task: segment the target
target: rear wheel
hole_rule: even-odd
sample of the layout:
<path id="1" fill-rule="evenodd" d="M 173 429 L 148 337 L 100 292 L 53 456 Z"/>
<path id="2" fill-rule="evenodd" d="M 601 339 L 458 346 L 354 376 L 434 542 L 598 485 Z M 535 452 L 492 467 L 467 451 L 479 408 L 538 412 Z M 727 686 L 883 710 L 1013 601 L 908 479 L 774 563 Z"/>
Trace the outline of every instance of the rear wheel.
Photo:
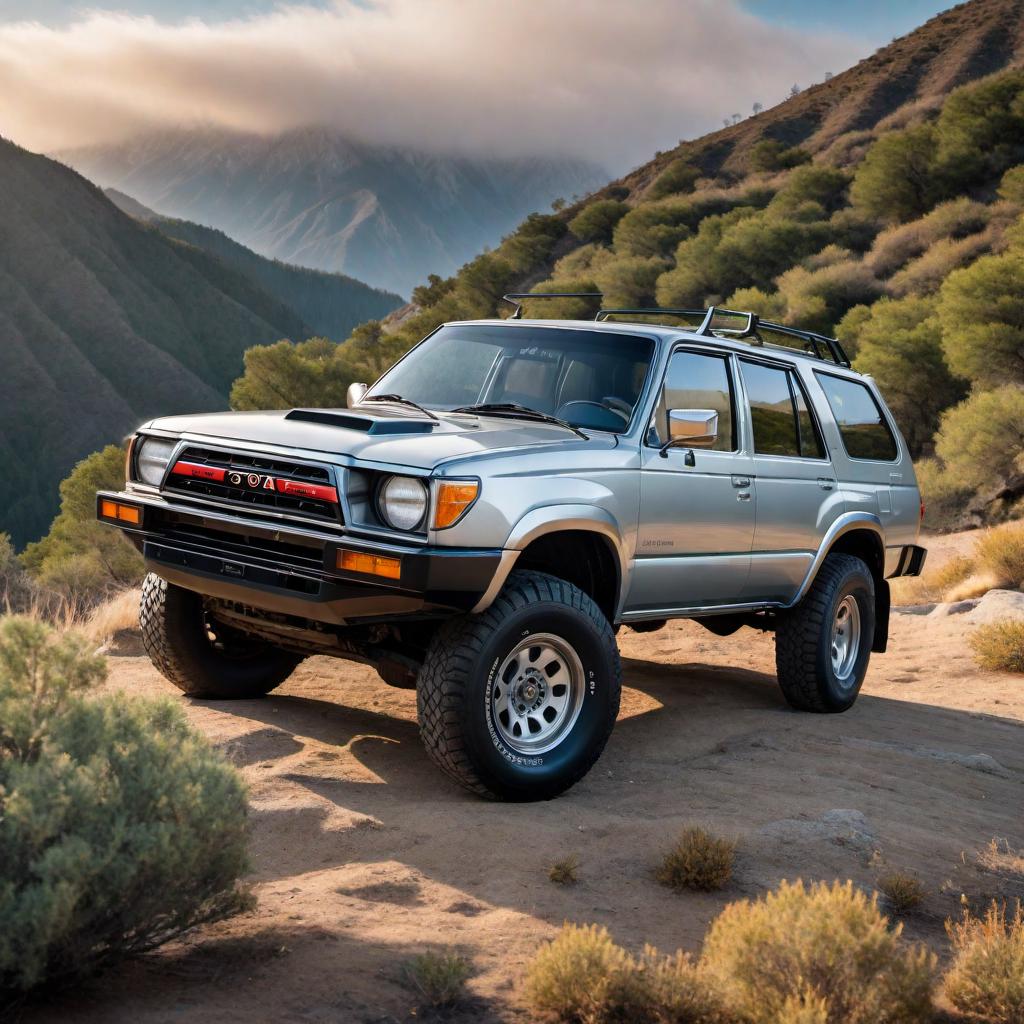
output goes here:
<path id="1" fill-rule="evenodd" d="M 140 622 L 143 644 L 155 667 L 171 682 L 191 698 L 236 699 L 262 697 L 288 678 L 303 658 L 230 628 L 210 617 L 201 595 L 169 583 L 151 572 L 143 582 L 140 610 Z"/>
<path id="2" fill-rule="evenodd" d="M 875 593 L 873 576 L 865 563 L 854 555 L 834 554 L 826 557 L 811 588 L 797 607 L 781 616 L 775 632 L 777 676 L 787 702 L 797 709 L 825 713 L 844 712 L 855 702 L 867 670 L 875 627 Z"/>
<path id="3" fill-rule="evenodd" d="M 461 616 L 448 622 L 434 639 L 420 673 L 417 690 L 421 734 L 430 757 L 457 782 L 480 794 L 506 800 L 526 801 L 553 798 L 583 777 L 600 756 L 618 714 L 621 688 L 621 668 L 612 628 L 589 596 L 566 581 L 537 572 L 515 572 L 491 607 L 479 615 Z"/>

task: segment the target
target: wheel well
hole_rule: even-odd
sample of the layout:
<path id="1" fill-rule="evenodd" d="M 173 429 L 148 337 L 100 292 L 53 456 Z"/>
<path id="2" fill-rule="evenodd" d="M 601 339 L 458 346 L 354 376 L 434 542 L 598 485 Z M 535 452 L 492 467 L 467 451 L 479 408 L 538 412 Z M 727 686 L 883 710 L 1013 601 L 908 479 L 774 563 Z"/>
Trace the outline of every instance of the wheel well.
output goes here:
<path id="1" fill-rule="evenodd" d="M 844 553 L 858 557 L 867 564 L 875 578 L 876 583 L 884 578 L 884 550 L 881 540 L 874 531 L 863 529 L 856 529 L 848 532 L 839 537 L 829 549 L 829 553 Z"/>
<path id="2" fill-rule="evenodd" d="M 516 568 L 531 569 L 553 575 L 577 586 L 592 598 L 609 621 L 613 620 L 618 599 L 620 570 L 610 542 L 598 533 L 586 530 L 557 531 L 540 537 L 528 544 L 516 562 Z"/>

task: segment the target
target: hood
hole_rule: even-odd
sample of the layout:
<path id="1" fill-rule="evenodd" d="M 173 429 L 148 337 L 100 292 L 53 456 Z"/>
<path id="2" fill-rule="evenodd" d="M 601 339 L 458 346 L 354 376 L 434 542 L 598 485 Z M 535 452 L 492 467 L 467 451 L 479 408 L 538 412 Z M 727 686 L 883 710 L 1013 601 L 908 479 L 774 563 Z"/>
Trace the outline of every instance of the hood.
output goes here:
<path id="1" fill-rule="evenodd" d="M 356 409 L 297 409 L 289 411 L 220 413 L 162 417 L 143 426 L 216 443 L 260 444 L 323 454 L 328 458 L 345 455 L 357 460 L 429 470 L 449 460 L 540 446 L 614 444 L 610 436 L 596 432 L 588 443 L 559 425 L 500 417 L 439 413 L 437 423 L 418 414 L 378 409 L 371 412 L 364 407 Z"/>

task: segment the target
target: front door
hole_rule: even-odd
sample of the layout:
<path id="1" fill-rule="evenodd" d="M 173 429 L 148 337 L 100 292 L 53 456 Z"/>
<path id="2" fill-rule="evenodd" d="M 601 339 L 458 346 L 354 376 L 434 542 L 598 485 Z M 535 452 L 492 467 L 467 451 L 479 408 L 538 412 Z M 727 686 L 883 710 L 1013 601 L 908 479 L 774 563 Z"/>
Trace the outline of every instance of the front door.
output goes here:
<path id="1" fill-rule="evenodd" d="M 757 517 L 750 572 L 744 593 L 745 600 L 788 603 L 795 597 L 829 526 L 843 503 L 838 494 L 836 475 L 797 373 L 792 367 L 745 358 L 739 360 L 753 438 L 753 472 L 757 496 Z"/>
<path id="2" fill-rule="evenodd" d="M 739 603 L 749 572 L 756 506 L 751 457 L 741 451 L 731 358 L 723 355 L 679 349 L 671 356 L 649 436 L 642 449 L 639 522 L 633 574 L 624 614 L 678 610 Z M 668 438 L 668 411 L 672 409 L 711 410 L 718 413 L 717 437 L 705 447 L 676 447 L 659 450 Z"/>

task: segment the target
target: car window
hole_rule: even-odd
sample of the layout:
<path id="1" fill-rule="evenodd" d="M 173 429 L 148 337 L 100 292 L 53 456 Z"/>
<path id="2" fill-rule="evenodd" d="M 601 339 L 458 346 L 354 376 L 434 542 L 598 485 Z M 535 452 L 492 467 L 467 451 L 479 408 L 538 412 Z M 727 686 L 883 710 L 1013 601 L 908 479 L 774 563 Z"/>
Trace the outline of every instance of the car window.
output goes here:
<path id="1" fill-rule="evenodd" d="M 652 425 L 651 443 L 662 444 L 668 439 L 668 410 L 673 409 L 709 409 L 718 413 L 718 436 L 710 450 L 731 451 L 736 450 L 732 388 L 727 359 L 722 356 L 684 351 L 677 351 L 671 356 L 666 373 L 664 384 Z"/>
<path id="2" fill-rule="evenodd" d="M 795 405 L 799 432 L 800 450 L 802 457 L 824 459 L 826 454 L 822 440 L 813 415 L 810 410 L 803 387 L 796 374 L 791 372 L 789 376 Z"/>
<path id="3" fill-rule="evenodd" d="M 750 407 L 755 453 L 762 454 L 800 457 L 800 437 L 788 372 L 781 368 L 743 361 L 742 373 Z"/>
<path id="4" fill-rule="evenodd" d="M 898 448 L 894 437 L 874 397 L 868 387 L 860 382 L 837 377 L 827 374 L 819 374 L 818 378 L 837 423 L 842 440 L 847 452 L 852 458 L 882 461 L 895 461 L 898 455 Z"/>

